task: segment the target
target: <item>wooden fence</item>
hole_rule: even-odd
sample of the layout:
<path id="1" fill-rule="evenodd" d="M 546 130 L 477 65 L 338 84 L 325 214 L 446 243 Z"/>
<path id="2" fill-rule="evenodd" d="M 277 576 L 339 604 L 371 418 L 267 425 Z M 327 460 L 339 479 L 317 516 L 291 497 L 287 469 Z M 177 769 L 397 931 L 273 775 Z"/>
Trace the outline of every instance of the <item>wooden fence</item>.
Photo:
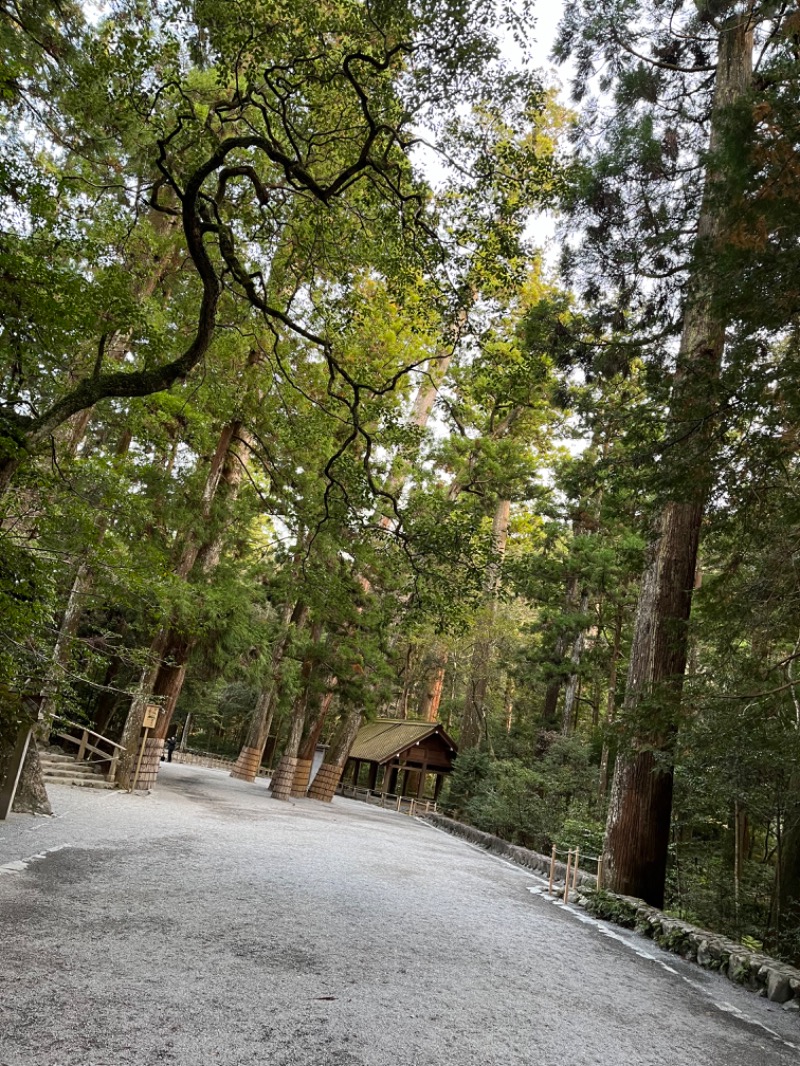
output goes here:
<path id="1" fill-rule="evenodd" d="M 411 816 L 418 814 L 437 812 L 438 808 L 436 802 L 430 800 L 405 797 L 340 783 L 337 789 L 337 793 L 345 798 L 351 798 Z"/>
<path id="2" fill-rule="evenodd" d="M 189 749 L 182 751 L 175 749 L 172 760 L 174 762 L 230 771 L 236 764 L 236 759 L 206 752 Z M 258 777 L 271 777 L 272 770 L 260 767 L 257 772 Z"/>

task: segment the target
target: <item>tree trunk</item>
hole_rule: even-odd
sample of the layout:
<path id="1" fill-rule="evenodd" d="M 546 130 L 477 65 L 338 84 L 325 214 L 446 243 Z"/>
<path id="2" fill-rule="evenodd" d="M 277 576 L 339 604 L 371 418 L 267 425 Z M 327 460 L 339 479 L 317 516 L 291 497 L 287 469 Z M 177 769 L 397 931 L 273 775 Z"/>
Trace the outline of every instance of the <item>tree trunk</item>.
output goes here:
<path id="1" fill-rule="evenodd" d="M 308 792 L 309 798 L 324 802 L 331 802 L 362 722 L 362 713 L 360 708 L 354 706 L 350 710 L 341 725 L 337 736 L 328 757 L 319 770 Z"/>
<path id="2" fill-rule="evenodd" d="M 129 787 L 133 778 L 140 748 L 140 739 L 145 708 L 156 697 L 163 697 L 163 705 L 148 753 L 143 787 L 149 787 L 158 768 L 160 753 L 185 676 L 186 665 L 192 644 L 186 637 L 166 624 L 154 636 L 148 654 L 148 665 L 143 672 L 132 701 L 121 739 L 124 751 L 120 758 L 117 779 L 122 787 Z M 235 437 L 242 427 L 240 422 L 231 422 L 222 429 L 208 472 L 200 503 L 200 528 L 210 520 L 219 485 L 224 475 L 234 496 L 242 477 L 241 464 L 231 451 Z M 192 532 L 185 537 L 175 570 L 176 576 L 187 582 L 204 546 L 211 563 L 219 558 L 215 543 L 204 544 L 199 534 Z"/>
<path id="3" fill-rule="evenodd" d="M 574 718 L 579 686 L 579 675 L 578 671 L 583 657 L 586 639 L 586 630 L 582 627 L 575 637 L 570 656 L 571 671 L 566 684 L 562 720 L 562 735 L 568 736 L 574 731 L 575 725 Z M 588 591 L 584 591 L 581 597 L 580 610 L 582 615 L 585 615 L 588 609 Z"/>
<path id="4" fill-rule="evenodd" d="M 426 673 L 426 683 L 418 706 L 417 715 L 423 721 L 436 722 L 442 696 L 448 657 L 447 651 L 437 646 L 434 650 L 434 662 Z"/>
<path id="5" fill-rule="evenodd" d="M 511 734 L 513 722 L 514 702 L 515 685 L 512 677 L 508 676 L 506 682 L 504 697 L 504 708 L 505 730 L 507 735 Z"/>
<path id="6" fill-rule="evenodd" d="M 689 283 L 671 407 L 674 441 L 668 458 L 674 467 L 675 497 L 664 506 L 649 565 L 641 585 L 624 707 L 626 715 L 639 721 L 630 749 L 617 755 L 604 848 L 604 871 L 607 885 L 614 891 L 638 897 L 655 906 L 663 906 L 673 787 L 672 758 L 687 651 L 687 633 L 701 524 L 711 479 L 711 423 L 715 410 L 713 395 L 724 346 L 725 324 L 715 315 L 713 282 L 695 272 Z M 735 14 L 721 32 L 712 115 L 711 150 L 717 146 L 721 113 L 746 93 L 752 78 L 753 28 L 749 14 Z M 707 253 L 722 241 L 725 221 L 713 195 L 719 176 L 708 172 L 698 223 L 698 243 Z"/>
<path id="7" fill-rule="evenodd" d="M 557 637 L 550 662 L 554 670 L 558 672 L 548 684 L 545 693 L 542 711 L 542 732 L 548 733 L 556 730 L 558 721 L 557 711 L 559 698 L 563 681 L 561 674 L 563 667 L 563 661 L 569 645 L 569 639 L 566 632 L 562 632 Z M 579 584 L 577 575 L 571 573 L 568 577 L 564 603 L 565 612 L 570 615 L 577 604 Z M 547 746 L 546 741 L 542 741 L 539 746 L 541 752 Z"/>
<path id="8" fill-rule="evenodd" d="M 488 728 L 486 702 L 489 678 L 489 670 L 494 641 L 493 628 L 502 568 L 507 543 L 510 515 L 510 500 L 499 500 L 496 505 L 492 531 L 492 558 L 487 568 L 484 590 L 486 596 L 489 616 L 474 644 L 470 676 L 468 682 L 459 738 L 459 751 L 464 751 L 480 747 Z"/>
<path id="9" fill-rule="evenodd" d="M 44 782 L 39 757 L 35 733 L 31 736 L 12 808 L 14 812 L 37 815 L 52 815 L 53 813 Z"/>
<path id="10" fill-rule="evenodd" d="M 251 782 L 255 779 L 263 757 L 273 719 L 279 693 L 282 663 L 293 633 L 302 629 L 308 613 L 307 605 L 298 600 L 294 607 L 286 604 L 282 621 L 283 633 L 273 647 L 269 680 L 262 689 L 249 721 L 247 736 L 230 776 Z"/>
<path id="11" fill-rule="evenodd" d="M 338 679 L 332 675 L 327 679 L 326 690 L 319 694 L 317 711 L 312 720 L 308 723 L 297 755 L 300 760 L 311 762 L 335 697 Z"/>
<path id="12" fill-rule="evenodd" d="M 610 726 L 614 721 L 616 714 L 616 691 L 619 657 L 620 659 L 623 618 L 623 606 L 618 604 L 616 615 L 614 637 L 608 680 L 608 691 L 606 709 L 606 725 Z M 608 788 L 609 746 L 607 738 L 602 745 L 598 789 L 598 798 L 601 803 L 605 800 Z"/>
<path id="13" fill-rule="evenodd" d="M 322 622 L 315 621 L 310 632 L 311 647 L 303 663 L 301 670 L 301 687 L 294 701 L 290 722 L 290 731 L 283 753 L 271 782 L 272 798 L 285 801 L 291 797 L 298 768 L 299 752 L 311 690 L 318 667 L 317 648 L 322 636 L 323 628 Z"/>
<path id="14" fill-rule="evenodd" d="M 797 946 L 800 941 L 800 777 L 796 777 L 790 787 L 790 796 L 795 802 L 789 804 L 781 838 L 776 906 L 775 923 L 778 946 L 786 933 L 791 934 L 787 938 L 794 946 L 795 953 L 792 961 L 794 965 L 800 965 L 800 950 Z"/>
<path id="15" fill-rule="evenodd" d="M 73 641 L 80 624 L 86 599 L 91 589 L 94 576 L 90 564 L 83 560 L 79 565 L 74 578 L 62 619 L 52 658 L 42 687 L 37 735 L 43 742 L 49 738 L 53 718 L 56 713 L 59 684 L 67 670 L 72 656 Z M 108 516 L 100 513 L 94 521 L 94 542 L 96 546 L 102 544 L 108 525 Z M 116 457 L 122 458 L 127 454 L 132 440 L 131 434 L 127 430 L 122 433 L 115 452 Z M 82 413 L 88 418 L 90 411 Z"/>

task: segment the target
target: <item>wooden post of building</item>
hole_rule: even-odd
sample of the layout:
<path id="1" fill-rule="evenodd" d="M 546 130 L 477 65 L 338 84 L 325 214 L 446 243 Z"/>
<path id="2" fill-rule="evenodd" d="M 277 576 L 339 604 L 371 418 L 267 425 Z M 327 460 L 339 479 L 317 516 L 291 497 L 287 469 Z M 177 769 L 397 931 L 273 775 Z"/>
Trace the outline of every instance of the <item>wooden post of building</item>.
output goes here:
<path id="1" fill-rule="evenodd" d="M 419 800 L 423 800 L 427 775 L 427 758 L 423 758 L 422 768 L 419 775 L 419 780 L 416 798 Z"/>
<path id="2" fill-rule="evenodd" d="M 553 844 L 552 848 L 550 870 L 548 890 L 548 895 L 552 895 L 553 885 L 555 872 L 555 868 L 557 849 L 555 844 Z"/>
<path id="3" fill-rule="evenodd" d="M 568 849 L 568 854 L 566 868 L 564 893 L 563 902 L 566 903 L 568 902 L 569 885 L 570 879 L 572 856 L 572 849 Z"/>

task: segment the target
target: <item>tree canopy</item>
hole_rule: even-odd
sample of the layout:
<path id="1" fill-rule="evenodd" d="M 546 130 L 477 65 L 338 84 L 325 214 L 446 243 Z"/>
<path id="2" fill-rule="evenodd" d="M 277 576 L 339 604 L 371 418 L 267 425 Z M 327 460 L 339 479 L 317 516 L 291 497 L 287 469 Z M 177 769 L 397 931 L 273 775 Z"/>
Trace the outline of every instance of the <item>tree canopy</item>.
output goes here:
<path id="1" fill-rule="evenodd" d="M 114 0 L 101 8 L 58 0 L 35 0 L 0 12 L 0 757 L 34 721 L 40 746 L 57 720 L 82 723 L 124 744 L 121 774 L 130 776 L 146 706 L 160 707 L 153 752 L 170 736 L 230 758 L 235 774 L 250 779 L 264 760 L 277 797 L 308 786 L 296 776 L 323 740 L 329 782 L 338 782 L 360 723 L 378 716 L 441 721 L 461 747 L 445 805 L 461 818 L 537 849 L 580 844 L 590 864 L 604 854 L 610 886 L 800 959 L 800 742 L 797 451 L 798 18 L 788 3 L 569 0 L 554 51 L 571 76 L 569 101 L 528 60 L 536 6 L 516 17 L 487 0 L 263 3 L 234 0 Z M 531 240 L 532 221 L 547 210 L 557 219 L 556 256 Z M 513 34 L 525 59 L 508 63 L 502 47 Z"/>

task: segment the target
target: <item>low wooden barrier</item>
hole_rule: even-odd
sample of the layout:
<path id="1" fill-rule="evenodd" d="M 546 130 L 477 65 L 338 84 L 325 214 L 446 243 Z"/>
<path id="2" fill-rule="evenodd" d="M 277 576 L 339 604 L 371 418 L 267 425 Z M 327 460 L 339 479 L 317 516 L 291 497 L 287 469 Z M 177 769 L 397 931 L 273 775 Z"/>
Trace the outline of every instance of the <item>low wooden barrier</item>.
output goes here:
<path id="1" fill-rule="evenodd" d="M 232 770 L 236 765 L 237 760 L 231 757 L 220 756 L 213 753 L 205 752 L 189 749 L 182 751 L 176 749 L 173 753 L 172 761 L 189 765 L 196 765 L 208 768 L 227 770 Z M 270 777 L 272 772 L 269 768 L 258 768 L 257 777 Z"/>
<path id="2" fill-rule="evenodd" d="M 103 767 L 109 784 L 115 782 L 117 767 L 120 756 L 124 750 L 123 746 L 96 732 L 80 724 L 58 716 L 54 719 L 68 728 L 53 730 L 53 734 L 61 739 L 77 746 L 76 760 L 108 765 Z M 79 736 L 67 731 L 67 729 L 79 730 Z M 109 750 L 104 750 L 99 746 L 101 742 Z"/>
<path id="3" fill-rule="evenodd" d="M 436 813 L 438 809 L 436 802 L 431 800 L 406 797 L 376 791 L 351 785 L 340 784 L 337 788 L 337 793 L 345 798 L 356 799 L 381 808 L 391 810 L 411 816 L 432 813 Z"/>
<path id="4" fill-rule="evenodd" d="M 566 868 L 563 870 L 564 882 L 563 901 L 568 902 L 569 891 L 576 892 L 578 883 L 578 876 L 580 860 L 594 862 L 597 868 L 595 886 L 598 890 L 602 889 L 602 856 L 582 856 L 579 847 L 558 850 L 555 843 L 552 847 L 548 886 L 548 894 L 552 896 L 558 862 L 557 855 L 567 855 Z"/>

